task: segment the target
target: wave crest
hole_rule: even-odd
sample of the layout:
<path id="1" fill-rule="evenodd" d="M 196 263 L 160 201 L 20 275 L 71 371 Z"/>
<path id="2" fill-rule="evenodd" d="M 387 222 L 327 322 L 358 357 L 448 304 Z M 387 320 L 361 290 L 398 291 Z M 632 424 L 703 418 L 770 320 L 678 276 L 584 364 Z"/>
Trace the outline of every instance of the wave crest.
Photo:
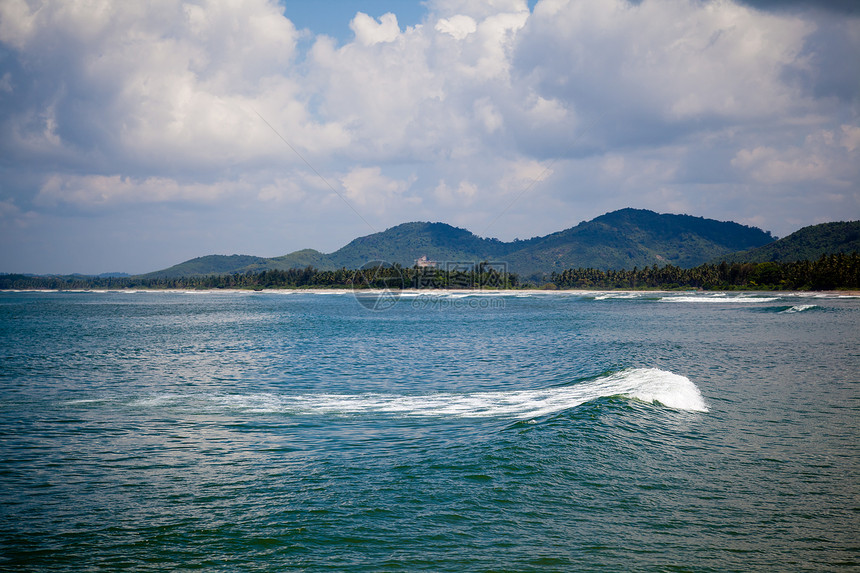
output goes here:
<path id="1" fill-rule="evenodd" d="M 782 314 L 792 314 L 807 311 L 813 309 L 818 308 L 818 306 L 813 304 L 804 304 L 802 305 L 798 305 L 792 306 L 781 311 Z"/>
<path id="2" fill-rule="evenodd" d="M 556 388 L 509 391 L 461 393 L 443 393 L 419 395 L 370 394 L 310 394 L 294 396 L 283 396 L 275 394 L 231 395 L 213 396 L 209 399 L 229 410 L 263 413 L 282 413 L 294 415 L 349 415 L 390 414 L 406 416 L 443 417 L 502 417 L 524 419 L 546 416 L 601 398 L 621 396 L 649 403 L 658 403 L 666 407 L 681 410 L 707 412 L 708 408 L 698 388 L 687 377 L 654 368 L 648 369 L 630 369 L 592 380 Z"/>

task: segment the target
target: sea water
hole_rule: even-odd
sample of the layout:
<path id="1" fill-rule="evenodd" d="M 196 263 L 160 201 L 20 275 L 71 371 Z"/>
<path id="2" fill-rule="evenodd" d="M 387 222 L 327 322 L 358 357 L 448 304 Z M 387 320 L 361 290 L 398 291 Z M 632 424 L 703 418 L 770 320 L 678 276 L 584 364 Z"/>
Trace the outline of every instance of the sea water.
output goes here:
<path id="1" fill-rule="evenodd" d="M 281 571 L 840 571 L 860 569 L 860 299 L 836 295 L 769 293 L 406 293 L 375 308 L 345 292 L 279 292 L 0 292 L 0 570 L 21 571 L 146 570 Z"/>

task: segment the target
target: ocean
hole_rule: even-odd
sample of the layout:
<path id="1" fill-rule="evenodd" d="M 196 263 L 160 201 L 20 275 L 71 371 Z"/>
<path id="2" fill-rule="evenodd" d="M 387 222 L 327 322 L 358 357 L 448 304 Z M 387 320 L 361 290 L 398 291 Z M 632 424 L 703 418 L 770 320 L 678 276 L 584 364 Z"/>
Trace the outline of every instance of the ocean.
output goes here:
<path id="1" fill-rule="evenodd" d="M 0 293 L 0 571 L 186 570 L 235 571 L 860 571 L 860 298 L 817 293 L 493 292 L 411 293 L 369 301 L 345 292 L 8 292 Z"/>

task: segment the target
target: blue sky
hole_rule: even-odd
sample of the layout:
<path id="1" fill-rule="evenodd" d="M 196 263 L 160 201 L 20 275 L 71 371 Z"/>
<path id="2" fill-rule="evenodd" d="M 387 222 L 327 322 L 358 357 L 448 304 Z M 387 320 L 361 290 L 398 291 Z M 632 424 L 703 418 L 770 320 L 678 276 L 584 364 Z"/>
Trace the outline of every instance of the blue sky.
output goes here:
<path id="1" fill-rule="evenodd" d="M 284 0 L 280 2 L 286 16 L 300 29 L 307 29 L 313 34 L 325 34 L 335 38 L 344 43 L 352 40 L 353 34 L 349 24 L 359 11 L 377 18 L 387 13 L 396 13 L 400 27 L 419 25 L 427 11 L 424 3 L 399 0 L 326 0 L 322 2 L 318 0 Z"/>
<path id="2" fill-rule="evenodd" d="M 149 272 L 207 253 L 277 256 L 306 247 L 330 253 L 356 237 L 412 220 L 442 221 L 505 240 L 548 234 L 625 206 L 754 224 L 781 237 L 811 223 L 860 219 L 860 15 L 854 2 L 785 0 L 428 0 L 424 2 L 337 0 L 326 2 L 163 0 L 144 3 L 4 0 L 0 12 L 0 272 L 62 273 Z"/>

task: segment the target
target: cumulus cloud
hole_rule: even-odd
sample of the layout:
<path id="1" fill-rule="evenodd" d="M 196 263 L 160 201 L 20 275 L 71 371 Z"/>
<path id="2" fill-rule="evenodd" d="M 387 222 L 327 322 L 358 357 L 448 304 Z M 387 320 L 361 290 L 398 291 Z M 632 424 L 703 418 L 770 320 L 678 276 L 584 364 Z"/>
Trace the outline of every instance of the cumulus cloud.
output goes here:
<path id="1" fill-rule="evenodd" d="M 474 183 L 467 181 L 461 181 L 454 189 L 443 180 L 438 183 L 434 191 L 435 199 L 441 204 L 450 208 L 455 208 L 463 206 L 471 206 L 478 197 L 478 188 Z"/>
<path id="2" fill-rule="evenodd" d="M 313 193 L 323 193 L 328 191 L 325 187 L 325 183 L 314 174 L 299 172 L 290 177 L 276 177 L 268 183 L 262 184 L 257 197 L 265 202 L 294 204 L 299 203 L 306 199 Z"/>
<path id="3" fill-rule="evenodd" d="M 805 184 L 809 182 L 821 182 L 840 187 L 852 187 L 860 178 L 860 166 L 856 163 L 858 144 L 860 144 L 860 128 L 844 124 L 838 131 L 820 130 L 807 136 L 802 146 L 791 146 L 780 148 L 761 146 L 750 149 L 741 149 L 732 160 L 732 166 L 745 171 L 755 180 L 768 185 L 783 184 Z"/>
<path id="4" fill-rule="evenodd" d="M 121 163 L 127 169 L 146 173 L 167 169 L 199 168 L 255 160 L 262 156 L 277 157 L 271 146 L 271 133 L 249 109 L 256 110 L 314 150 L 323 139 L 327 150 L 345 142 L 338 125 L 316 123 L 303 103 L 301 89 L 291 77 L 297 38 L 295 28 L 273 3 L 261 0 L 239 3 L 206 2 L 196 3 L 165 2 L 158 5 L 127 3 L 50 2 L 39 6 L 13 1 L 2 4 L 0 40 L 14 48 L 25 68 L 20 79 L 28 84 L 17 103 L 23 109 L 5 120 L 6 149 L 41 150 L 44 155 L 59 153 L 57 147 L 91 166 L 94 158 Z"/>
<path id="5" fill-rule="evenodd" d="M 400 35 L 400 30 L 398 25 L 396 16 L 392 13 L 387 13 L 380 17 L 378 22 L 363 12 L 358 12 L 350 24 L 350 28 L 354 31 L 357 42 L 365 46 L 381 43 L 386 43 L 395 41 Z"/>
<path id="6" fill-rule="evenodd" d="M 466 15 L 459 14 L 449 19 L 444 18 L 440 18 L 435 25 L 435 30 L 444 34 L 448 34 L 456 40 L 461 41 L 477 30 L 477 25 L 474 19 Z"/>
<path id="7" fill-rule="evenodd" d="M 115 175 L 111 176 L 91 175 L 82 176 L 53 174 L 49 177 L 41 187 L 36 198 L 37 205 L 54 206 L 60 204 L 68 204 L 80 207 L 108 207 L 123 204 L 156 203 L 170 202 L 213 203 L 227 195 L 248 187 L 244 184 L 231 182 L 211 184 L 192 183 L 184 184 L 168 178 L 152 177 L 141 180 Z"/>
<path id="8" fill-rule="evenodd" d="M 729 2 L 703 3 L 692 0 L 653 0 L 634 5 L 624 0 L 608 0 L 601 2 L 565 2 L 556 0 L 539 3 L 522 34 L 516 57 L 518 78 L 533 85 L 540 97 L 568 102 L 578 113 L 597 120 L 592 137 L 607 145 L 647 142 L 651 145 L 665 143 L 694 130 L 789 113 L 809 113 L 806 102 L 797 98 L 792 87 L 781 80 L 787 66 L 795 65 L 805 37 L 814 29 L 812 24 L 797 17 L 766 14 Z"/>
<path id="9" fill-rule="evenodd" d="M 478 231 L 491 223 L 502 238 L 555 231 L 611 209 L 634 206 L 757 222 L 781 235 L 791 230 L 778 225 L 857 213 L 860 142 L 860 71 L 850 58 L 860 47 L 860 18 L 849 11 L 792 2 L 668 0 L 538 0 L 531 12 L 526 0 L 431 0 L 421 24 L 401 27 L 395 13 L 342 15 L 352 34 L 344 39 L 296 31 L 288 7 L 271 0 L 233 2 L 164 0 L 158 3 L 8 0 L 0 4 L 0 163 L 8 176 L 0 194 L 5 213 L 98 211 L 139 210 L 160 205 L 201 205 L 231 213 L 304 213 L 289 248 L 334 249 L 368 228 L 322 180 L 329 182 L 364 216 L 381 228 L 417 218 L 451 221 Z M 803 195 L 830 192 L 833 206 L 809 214 Z M 767 208 L 782 197 L 784 205 L 804 204 L 793 219 L 789 207 Z M 320 226 L 335 220 L 338 233 L 319 233 Z"/>
<path id="10" fill-rule="evenodd" d="M 377 214 L 383 214 L 391 203 L 400 200 L 413 182 L 412 180 L 400 180 L 388 177 L 382 174 L 381 168 L 377 166 L 367 167 L 355 167 L 339 179 L 345 192 L 345 197 L 353 204 Z M 406 199 L 410 203 L 415 203 L 417 199 Z"/>

